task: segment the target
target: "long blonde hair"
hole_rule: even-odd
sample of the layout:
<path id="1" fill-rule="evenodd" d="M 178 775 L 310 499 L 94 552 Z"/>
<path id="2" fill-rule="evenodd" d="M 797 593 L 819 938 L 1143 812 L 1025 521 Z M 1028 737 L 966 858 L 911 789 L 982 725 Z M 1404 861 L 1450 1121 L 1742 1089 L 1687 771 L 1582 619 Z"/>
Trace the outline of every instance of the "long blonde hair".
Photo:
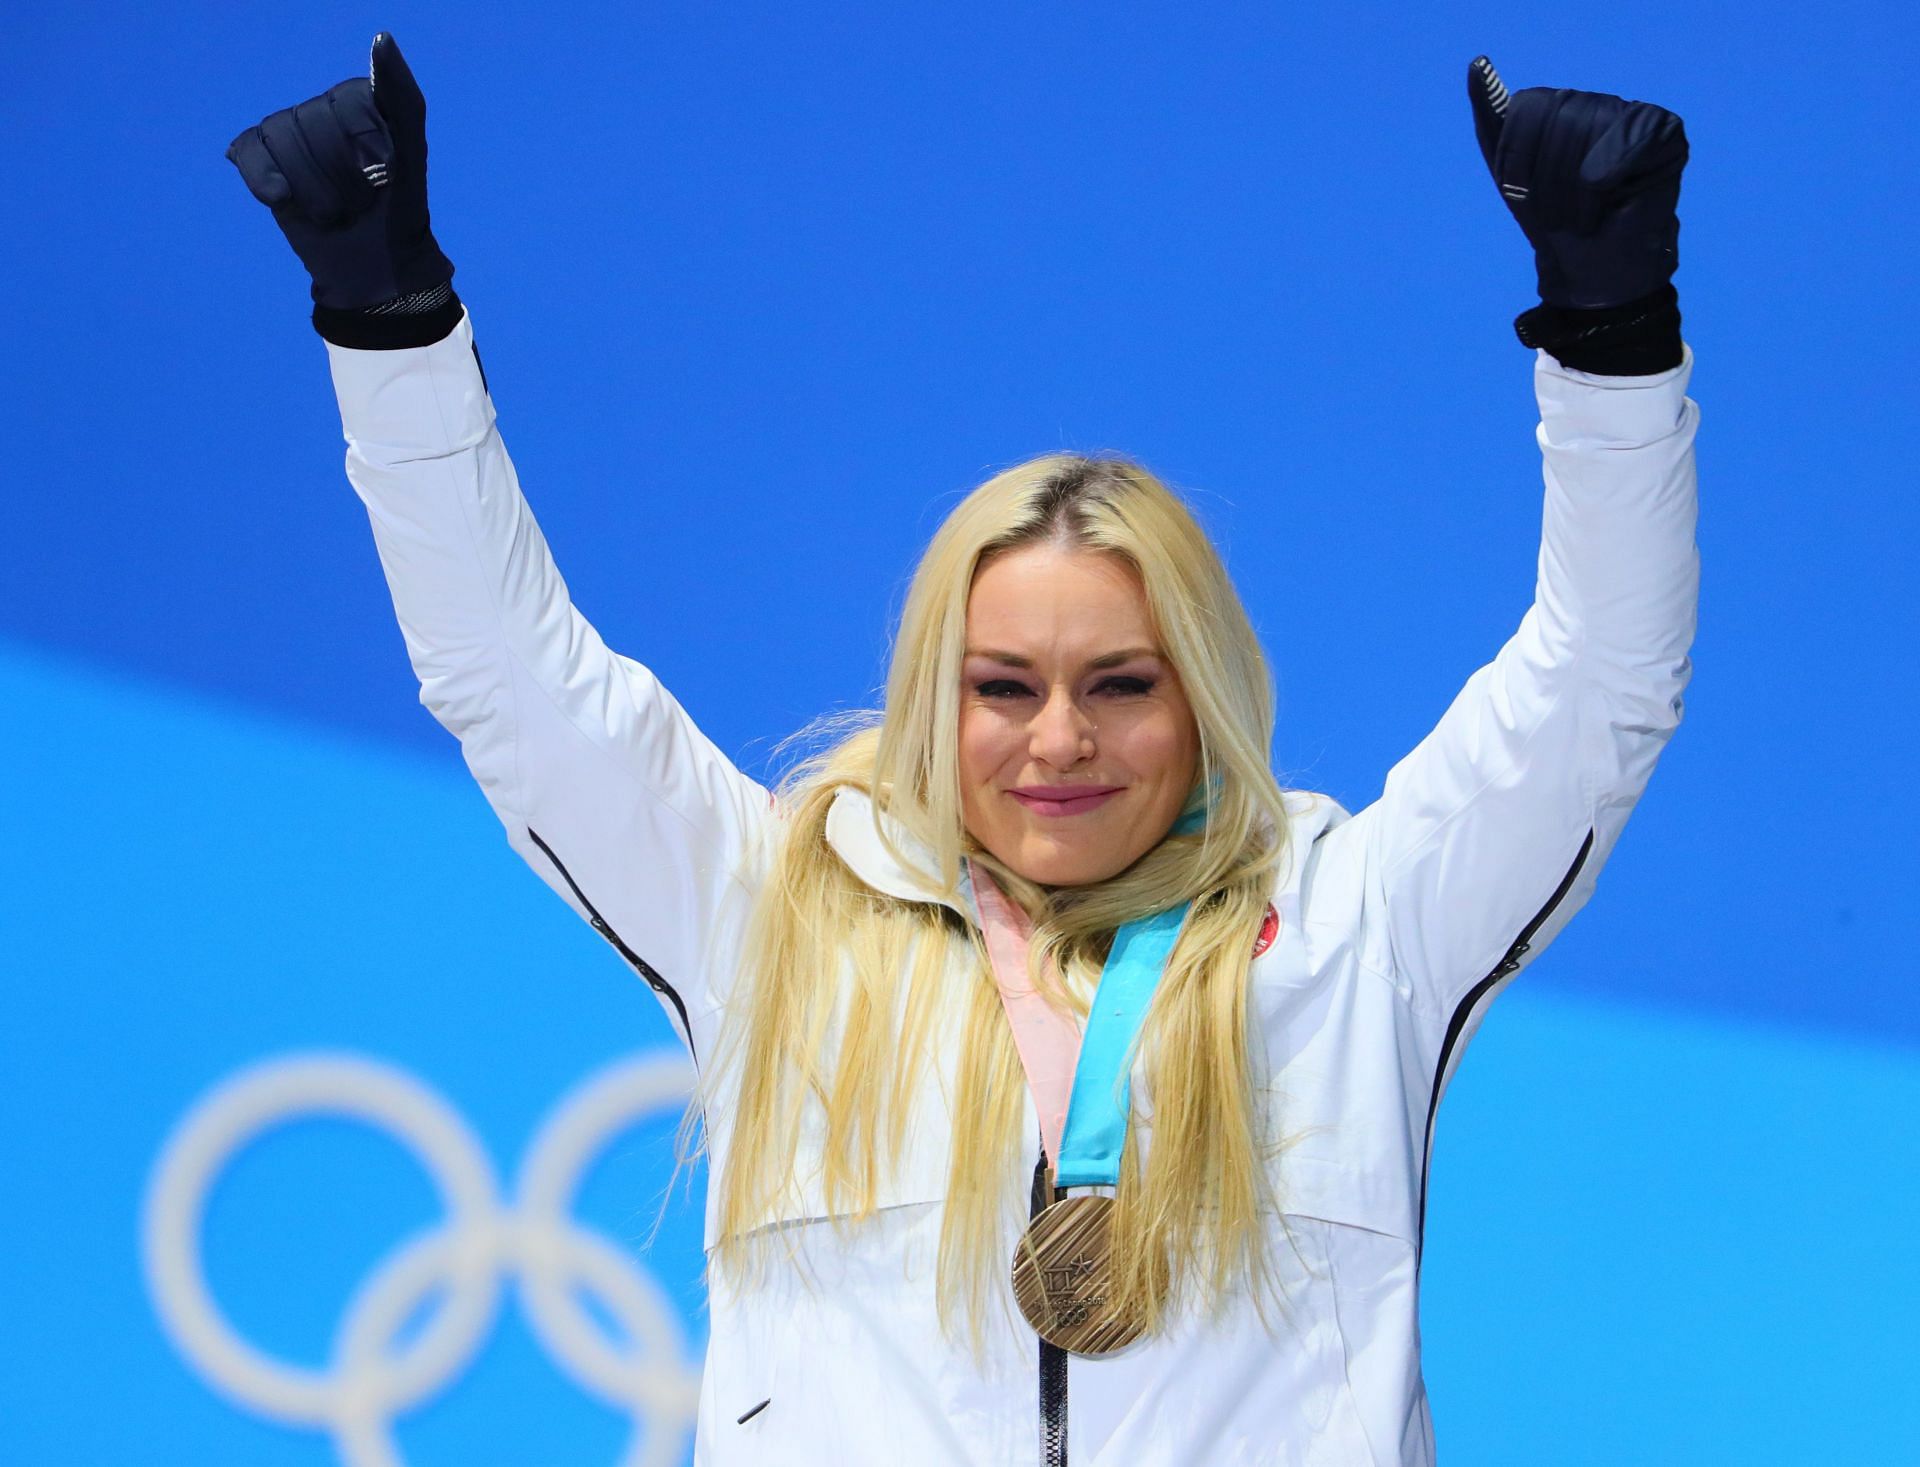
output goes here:
<path id="1" fill-rule="evenodd" d="M 1215 550 L 1182 501 L 1144 467 L 1123 458 L 1055 454 L 1008 467 L 967 494 L 937 531 L 913 576 L 892 654 L 884 707 L 793 770 L 779 787 L 784 832 L 745 935 L 740 980 L 712 1071 L 729 1075 L 728 1145 L 718 1174 L 716 1265 L 749 1278 L 794 1195 L 803 1134 L 815 1144 L 827 1211 L 854 1227 L 874 1213 L 883 1180 L 899 1162 L 942 1013 L 964 1012 L 952 1095 L 951 1155 L 935 1279 L 941 1320 L 951 1330 L 964 1311 L 977 1351 L 987 1305 L 1008 1299 L 1007 1270 L 1025 1191 L 1018 1170 L 1025 1079 L 978 934 L 946 907 L 879 894 L 848 870 L 825 838 L 827 811 L 841 786 L 856 786 L 932 855 L 935 878 L 953 895 L 965 860 L 979 862 L 1034 919 L 1033 981 L 1082 1016 L 1114 930 L 1130 918 L 1194 902 L 1138 1041 L 1151 1103 L 1152 1145 L 1141 1150 L 1137 1106 L 1116 1192 L 1117 1290 L 1158 1325 L 1157 1291 L 1194 1287 L 1211 1303 L 1268 1279 L 1264 1220 L 1274 1206 L 1267 1166 L 1276 1150 L 1248 1057 L 1250 955 L 1288 845 L 1285 805 L 1268 760 L 1274 719 L 1271 678 L 1255 632 Z M 994 554 L 1043 541 L 1108 553 L 1132 565 L 1198 725 L 1199 791 L 1209 792 L 1203 830 L 1167 837 L 1123 872 L 1094 885 L 1047 889 L 1021 877 L 969 839 L 962 821 L 957 746 L 967 599 L 979 567 Z"/>

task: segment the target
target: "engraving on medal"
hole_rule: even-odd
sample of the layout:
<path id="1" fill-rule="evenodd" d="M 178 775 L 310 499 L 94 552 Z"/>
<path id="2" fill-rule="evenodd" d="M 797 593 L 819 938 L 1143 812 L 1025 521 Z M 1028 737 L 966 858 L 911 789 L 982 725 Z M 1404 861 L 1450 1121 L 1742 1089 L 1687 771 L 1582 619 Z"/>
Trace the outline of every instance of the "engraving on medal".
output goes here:
<path id="1" fill-rule="evenodd" d="M 1052 1204 L 1031 1222 L 1016 1249 L 1013 1265 L 1014 1294 L 1024 1316 L 1042 1338 L 1073 1353 L 1090 1356 L 1114 1353 L 1132 1343 L 1144 1331 L 1143 1321 L 1131 1314 L 1123 1314 L 1112 1304 L 1112 1238 L 1113 1200 L 1105 1195 L 1074 1196 Z"/>
<path id="2" fill-rule="evenodd" d="M 1104 1281 L 1095 1281 L 1096 1260 L 1089 1255 L 1082 1254 L 1072 1259 L 1043 1265 L 1041 1269 L 1042 1285 L 1055 1321 L 1062 1326 L 1078 1325 L 1091 1316 L 1094 1311 L 1105 1303 L 1105 1292 L 1090 1292 Z"/>

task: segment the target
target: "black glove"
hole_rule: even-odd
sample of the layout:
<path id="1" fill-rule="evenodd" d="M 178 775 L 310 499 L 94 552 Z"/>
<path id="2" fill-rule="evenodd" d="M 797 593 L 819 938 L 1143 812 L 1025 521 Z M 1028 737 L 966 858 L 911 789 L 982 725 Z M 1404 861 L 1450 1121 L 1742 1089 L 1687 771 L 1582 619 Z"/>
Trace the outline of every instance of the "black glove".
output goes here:
<path id="1" fill-rule="evenodd" d="M 1681 362 L 1677 293 L 1670 282 L 1677 267 L 1677 203 L 1688 147 L 1681 118 L 1666 109 L 1609 94 L 1533 87 L 1510 95 L 1486 56 L 1469 64 L 1468 87 L 1480 149 L 1502 197 L 1534 248 L 1541 306 L 1521 314 L 1514 326 L 1525 345 L 1543 347 L 1569 367 L 1605 374 L 1642 375 L 1667 369 Z"/>
<path id="2" fill-rule="evenodd" d="M 323 336 L 342 345 L 375 348 L 418 345 L 444 337 L 458 321 L 461 308 L 448 283 L 455 270 L 431 233 L 427 201 L 427 151 L 424 98 L 392 36 L 382 31 L 371 44 L 370 78 L 352 78 L 294 107 L 273 113 L 235 138 L 226 152 L 257 199 L 267 205 L 313 279 L 314 324 Z"/>

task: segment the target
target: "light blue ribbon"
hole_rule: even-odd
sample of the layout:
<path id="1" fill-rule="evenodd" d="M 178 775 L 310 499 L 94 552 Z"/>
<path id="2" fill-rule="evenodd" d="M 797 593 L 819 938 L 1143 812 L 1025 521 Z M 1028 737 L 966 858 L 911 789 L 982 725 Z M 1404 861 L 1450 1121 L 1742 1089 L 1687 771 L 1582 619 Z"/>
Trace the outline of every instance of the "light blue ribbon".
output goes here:
<path id="1" fill-rule="evenodd" d="M 1129 1109 L 1130 1083 L 1127 1064 L 1131 1049 L 1192 903 L 1184 903 L 1179 907 L 1124 924 L 1117 932 L 1102 972 L 1083 1036 L 1058 1158 L 1055 1162 L 1055 1186 L 1117 1185 Z"/>
<path id="2" fill-rule="evenodd" d="M 1127 1126 L 1130 1097 L 1129 1055 L 1192 904 L 1187 904 L 1123 924 L 1116 933 L 1101 975 L 1083 1035 L 1055 1172 L 1055 1186 L 1116 1185 Z M 1170 833 L 1184 836 L 1205 827 L 1207 812 L 1204 807 L 1189 811 L 1176 822 Z"/>

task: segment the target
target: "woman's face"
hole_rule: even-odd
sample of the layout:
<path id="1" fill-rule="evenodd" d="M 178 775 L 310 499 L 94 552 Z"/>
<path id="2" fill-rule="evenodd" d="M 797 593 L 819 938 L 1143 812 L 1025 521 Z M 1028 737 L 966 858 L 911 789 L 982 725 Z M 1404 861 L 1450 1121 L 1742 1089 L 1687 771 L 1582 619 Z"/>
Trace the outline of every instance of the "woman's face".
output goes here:
<path id="1" fill-rule="evenodd" d="M 978 570 L 968 599 L 958 755 L 965 826 L 980 845 L 1023 877 L 1048 887 L 1096 883 L 1128 867 L 1161 840 L 1177 817 L 1196 779 L 1198 730 L 1179 678 L 1159 647 L 1138 573 L 1123 558 L 1097 551 L 1038 543 L 998 554 Z"/>

